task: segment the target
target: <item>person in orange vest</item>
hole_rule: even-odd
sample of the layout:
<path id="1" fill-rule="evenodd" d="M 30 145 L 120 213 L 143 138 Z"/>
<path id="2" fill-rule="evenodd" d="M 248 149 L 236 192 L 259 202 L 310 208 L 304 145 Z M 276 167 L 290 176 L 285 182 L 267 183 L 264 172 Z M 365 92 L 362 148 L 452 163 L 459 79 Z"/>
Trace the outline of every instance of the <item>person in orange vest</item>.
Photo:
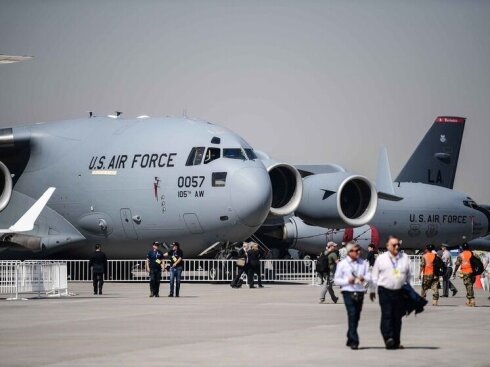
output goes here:
<path id="1" fill-rule="evenodd" d="M 439 277 L 434 275 L 434 260 L 437 255 L 435 252 L 435 247 L 431 244 L 427 244 L 425 252 L 421 259 L 420 270 L 421 268 L 422 286 L 422 291 L 421 295 L 425 300 L 428 289 L 431 289 L 433 293 L 433 299 L 432 303 L 434 307 L 438 305 L 439 293 L 438 289 L 439 281 Z"/>
<path id="2" fill-rule="evenodd" d="M 472 307 L 476 306 L 473 287 L 476 278 L 473 274 L 473 272 L 470 260 L 471 257 L 474 256 L 467 242 L 462 245 L 462 252 L 458 256 L 455 263 L 455 268 L 453 274 L 453 280 L 456 276 L 456 272 L 461 265 L 460 275 L 466 288 L 467 294 L 467 298 L 466 305 Z"/>

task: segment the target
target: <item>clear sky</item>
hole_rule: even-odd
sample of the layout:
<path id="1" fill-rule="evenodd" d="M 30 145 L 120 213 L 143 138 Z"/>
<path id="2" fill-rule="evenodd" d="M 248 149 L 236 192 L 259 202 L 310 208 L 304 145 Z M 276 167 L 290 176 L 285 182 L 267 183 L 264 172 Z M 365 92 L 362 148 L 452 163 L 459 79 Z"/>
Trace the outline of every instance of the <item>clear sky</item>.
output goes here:
<path id="1" fill-rule="evenodd" d="M 470 194 L 477 201 L 490 204 L 490 1 L 398 1 L 394 0 L 284 1 L 126 1 L 122 0 L 100 1 L 44 1 L 0 0 L 0 53 L 36 56 L 30 61 L 0 66 L 0 126 L 11 126 L 23 122 L 48 121 L 84 117 L 90 109 L 100 116 L 119 110 L 128 118 L 143 114 L 155 116 L 187 114 L 223 125 L 238 133 L 257 149 L 265 151 L 275 158 L 292 163 L 337 163 L 353 171 L 375 179 L 378 149 L 387 146 L 394 178 L 438 114 L 468 117 L 455 185 L 456 189 Z"/>

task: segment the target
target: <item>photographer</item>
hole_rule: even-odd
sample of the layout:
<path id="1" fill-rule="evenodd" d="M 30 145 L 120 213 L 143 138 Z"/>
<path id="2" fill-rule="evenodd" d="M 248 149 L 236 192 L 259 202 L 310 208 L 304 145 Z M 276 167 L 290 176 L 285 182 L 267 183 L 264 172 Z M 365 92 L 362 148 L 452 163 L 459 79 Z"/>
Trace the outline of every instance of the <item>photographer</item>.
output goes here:
<path id="1" fill-rule="evenodd" d="M 366 289 L 365 287 L 370 277 L 368 269 L 368 263 L 364 259 L 360 258 L 361 247 L 354 241 L 350 241 L 346 247 L 347 256 L 338 263 L 334 279 L 335 284 L 341 286 L 341 290 L 347 312 L 348 319 L 347 346 L 354 350 L 358 350 L 359 340 L 357 330 L 363 303 L 364 295 Z"/>

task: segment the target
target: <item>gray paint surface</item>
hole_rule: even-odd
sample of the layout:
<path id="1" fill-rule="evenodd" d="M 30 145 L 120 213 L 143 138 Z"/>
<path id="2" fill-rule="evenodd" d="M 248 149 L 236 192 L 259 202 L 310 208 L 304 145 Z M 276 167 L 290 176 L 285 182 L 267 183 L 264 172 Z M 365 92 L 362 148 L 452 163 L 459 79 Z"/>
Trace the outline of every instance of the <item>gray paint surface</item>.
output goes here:
<path id="1" fill-rule="evenodd" d="M 102 116 L 119 109 L 129 117 L 145 114 L 154 116 L 186 114 L 214 121 L 235 131 L 254 146 L 281 160 L 301 164 L 336 162 L 352 171 L 374 178 L 378 148 L 383 145 L 389 150 L 393 172 L 398 172 L 426 128 L 426 123 L 439 115 L 466 116 L 468 120 L 454 189 L 468 193 L 479 202 L 490 202 L 488 163 L 490 127 L 490 86 L 489 1 L 427 1 L 421 2 L 383 1 L 268 2 L 254 1 L 244 3 L 215 1 L 198 2 L 112 1 L 99 2 L 55 1 L 0 1 L 0 52 L 6 54 L 33 55 L 35 59 L 0 67 L 0 126 L 9 126 L 23 122 L 52 121 L 85 116 L 89 109 Z"/>

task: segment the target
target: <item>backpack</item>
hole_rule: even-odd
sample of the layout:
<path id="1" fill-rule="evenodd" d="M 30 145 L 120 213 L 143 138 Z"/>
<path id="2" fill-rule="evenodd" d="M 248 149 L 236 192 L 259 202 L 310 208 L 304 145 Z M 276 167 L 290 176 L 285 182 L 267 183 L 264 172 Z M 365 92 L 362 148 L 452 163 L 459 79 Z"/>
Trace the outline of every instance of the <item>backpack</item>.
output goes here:
<path id="1" fill-rule="evenodd" d="M 318 257 L 316 267 L 316 271 L 320 273 L 323 273 L 328 272 L 329 268 L 328 263 L 328 255 L 323 252 L 322 252 L 320 256 Z"/>
<path id="2" fill-rule="evenodd" d="M 447 267 L 439 256 L 436 255 L 433 262 L 434 275 L 438 277 L 446 275 Z"/>
<path id="3" fill-rule="evenodd" d="M 472 270 L 472 275 L 477 276 L 475 275 L 480 275 L 483 273 L 484 269 L 483 264 L 479 257 L 474 255 L 473 254 L 470 258 L 470 262 Z"/>

